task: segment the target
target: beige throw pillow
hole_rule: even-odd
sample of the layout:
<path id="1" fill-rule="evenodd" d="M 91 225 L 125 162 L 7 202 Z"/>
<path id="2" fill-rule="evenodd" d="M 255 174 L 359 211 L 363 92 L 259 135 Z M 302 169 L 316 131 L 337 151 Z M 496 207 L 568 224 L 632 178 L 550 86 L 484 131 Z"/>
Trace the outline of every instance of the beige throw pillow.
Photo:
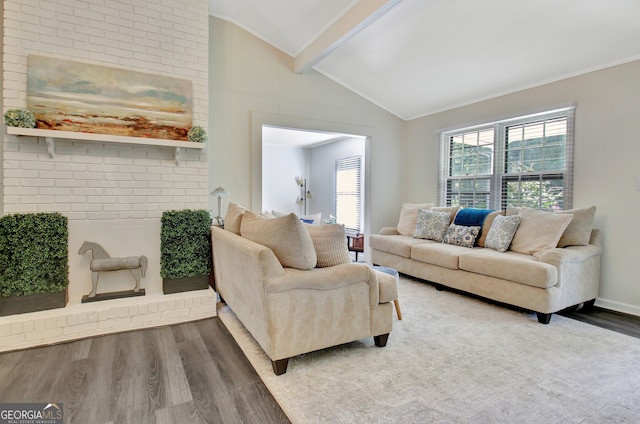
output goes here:
<path id="1" fill-rule="evenodd" d="M 313 269 L 316 265 L 317 259 L 315 249 L 311 237 L 301 221 L 294 213 L 281 217 L 271 218 L 246 210 L 243 215 L 241 223 L 241 236 L 261 244 L 270 248 L 283 266 L 304 270 Z"/>
<path id="2" fill-rule="evenodd" d="M 241 221 L 244 213 L 247 209 L 235 203 L 230 202 L 227 208 L 227 211 L 224 220 L 225 220 L 224 225 L 225 230 L 230 231 L 240 236 L 240 231 Z"/>
<path id="3" fill-rule="evenodd" d="M 317 258 L 317 262 L 316 267 L 320 268 L 324 267 L 328 267 L 351 262 L 347 245 L 347 239 L 344 225 L 340 224 L 328 224 L 320 225 L 304 224 L 311 237 Z"/>
<path id="4" fill-rule="evenodd" d="M 541 211 L 523 206 L 518 214 L 520 218 L 520 223 L 510 246 L 510 250 L 517 252 L 536 256 L 545 250 L 556 247 L 560 238 L 574 216 L 570 214 L 561 214 Z"/>
<path id="5" fill-rule="evenodd" d="M 595 218 L 596 206 L 578 209 L 574 209 L 558 212 L 560 214 L 569 214 L 573 215 L 573 218 L 560 239 L 558 243 L 558 247 L 562 247 L 578 245 L 588 245 L 590 241 L 594 218 Z"/>
<path id="6" fill-rule="evenodd" d="M 399 222 L 398 220 L 397 229 L 398 233 L 402 235 L 412 236 L 416 228 L 418 213 L 419 209 L 427 210 L 431 210 L 435 204 L 431 203 L 423 203 L 417 204 L 407 203 L 403 203 L 400 213 Z"/>
<path id="7" fill-rule="evenodd" d="M 485 243 L 490 229 L 491 229 L 493 222 L 497 216 L 504 216 L 506 212 L 500 210 L 489 213 L 491 214 L 487 215 L 483 224 L 481 234 L 477 241 L 477 245 L 480 247 L 485 247 Z"/>

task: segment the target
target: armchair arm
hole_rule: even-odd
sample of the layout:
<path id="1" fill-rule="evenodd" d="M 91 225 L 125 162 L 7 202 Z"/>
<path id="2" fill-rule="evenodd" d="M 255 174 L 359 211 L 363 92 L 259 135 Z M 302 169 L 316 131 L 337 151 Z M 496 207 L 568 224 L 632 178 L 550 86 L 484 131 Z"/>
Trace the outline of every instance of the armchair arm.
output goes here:
<path id="1" fill-rule="evenodd" d="M 366 282 L 369 286 L 369 303 L 371 309 L 376 308 L 379 302 L 379 289 L 377 276 L 373 270 L 368 266 L 364 264 L 352 263 L 351 263 L 322 268 L 316 268 L 309 270 L 301 270 L 290 268 L 286 268 L 286 272 L 282 276 L 268 280 L 265 284 L 265 290 L 267 294 L 272 294 L 292 290 L 335 290 L 347 286 L 358 283 Z"/>

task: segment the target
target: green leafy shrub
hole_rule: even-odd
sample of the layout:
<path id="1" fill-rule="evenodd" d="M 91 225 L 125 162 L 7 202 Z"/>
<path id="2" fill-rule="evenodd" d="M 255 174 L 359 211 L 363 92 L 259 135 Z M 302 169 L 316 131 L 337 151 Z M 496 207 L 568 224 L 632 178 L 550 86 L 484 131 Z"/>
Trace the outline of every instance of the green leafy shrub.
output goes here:
<path id="1" fill-rule="evenodd" d="M 67 218 L 58 213 L 35 213 L 6 215 L 0 219 L 0 288 L 2 297 L 22 296 L 26 295 L 64 291 L 67 287 L 69 282 L 68 261 L 68 233 Z"/>
<path id="2" fill-rule="evenodd" d="M 193 126 L 188 132 L 188 141 L 193 142 L 203 143 L 207 141 L 207 137 L 206 132 L 201 126 Z"/>
<path id="3" fill-rule="evenodd" d="M 34 116 L 32 112 L 28 110 L 18 109 L 9 109 L 4 115 L 6 125 L 13 127 L 30 128 L 34 128 L 36 125 L 36 121 Z"/>
<path id="4" fill-rule="evenodd" d="M 163 212 L 161 220 L 161 277 L 169 279 L 174 279 L 199 276 L 209 274 L 211 267 L 211 216 L 207 210 L 176 210 Z"/>

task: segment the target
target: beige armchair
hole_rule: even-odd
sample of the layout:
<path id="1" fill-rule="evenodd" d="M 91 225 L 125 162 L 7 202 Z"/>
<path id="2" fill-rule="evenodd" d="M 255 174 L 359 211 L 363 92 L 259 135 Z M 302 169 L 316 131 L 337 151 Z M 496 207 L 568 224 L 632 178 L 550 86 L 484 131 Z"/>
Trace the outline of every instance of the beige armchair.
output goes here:
<path id="1" fill-rule="evenodd" d="M 283 266 L 270 248 L 229 231 L 213 226 L 212 234 L 215 286 L 218 293 L 260 345 L 272 362 L 274 372 L 278 375 L 286 372 L 289 358 L 300 354 L 373 336 L 375 345 L 381 347 L 385 346 L 392 327 L 393 313 L 392 303 L 397 297 L 396 278 L 373 270 L 365 264 L 347 263 L 327 267 L 302 270 Z"/>

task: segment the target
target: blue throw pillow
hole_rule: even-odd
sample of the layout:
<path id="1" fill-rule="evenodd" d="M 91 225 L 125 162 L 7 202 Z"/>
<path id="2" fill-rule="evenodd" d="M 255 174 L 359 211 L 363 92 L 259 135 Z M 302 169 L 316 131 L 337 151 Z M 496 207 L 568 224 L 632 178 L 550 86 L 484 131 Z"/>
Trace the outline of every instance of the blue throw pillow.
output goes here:
<path id="1" fill-rule="evenodd" d="M 484 223 L 485 219 L 490 213 L 495 211 L 489 209 L 469 208 L 463 208 L 458 211 L 455 217 L 454 222 L 455 225 L 468 226 L 479 226 L 480 230 L 477 236 L 476 240 L 479 239 L 482 234 L 482 227 Z"/>
<path id="2" fill-rule="evenodd" d="M 482 226 L 487 215 L 494 211 L 489 209 L 467 208 L 463 208 L 458 211 L 456 215 L 454 220 L 454 224 L 458 225 L 469 226 Z"/>

